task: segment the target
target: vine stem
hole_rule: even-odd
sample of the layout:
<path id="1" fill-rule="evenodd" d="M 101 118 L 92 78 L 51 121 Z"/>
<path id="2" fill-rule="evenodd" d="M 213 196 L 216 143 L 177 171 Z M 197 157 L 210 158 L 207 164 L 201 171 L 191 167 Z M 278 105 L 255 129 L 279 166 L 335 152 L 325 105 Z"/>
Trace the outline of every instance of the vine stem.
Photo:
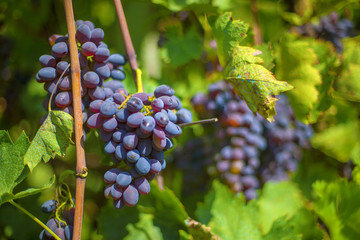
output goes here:
<path id="1" fill-rule="evenodd" d="M 262 45 L 263 41 L 262 39 L 262 35 L 261 28 L 259 20 L 258 11 L 257 0 L 251 0 L 250 7 L 254 24 L 253 23 L 254 37 L 254 43 L 257 45 Z"/>
<path id="2" fill-rule="evenodd" d="M 134 79 L 137 90 L 137 92 L 143 92 L 143 86 L 141 76 L 141 72 L 138 66 L 136 55 L 132 42 L 125 16 L 121 1 L 122 0 L 114 0 L 114 3 L 122 35 L 125 47 L 126 54 L 129 61 L 130 66 L 132 70 L 132 74 Z"/>
<path id="3" fill-rule="evenodd" d="M 75 24 L 72 0 L 64 0 L 65 11 L 68 34 L 68 39 L 70 48 L 71 70 L 72 87 L 73 99 L 73 105 L 75 125 L 75 135 L 76 157 L 76 186 L 75 205 L 75 209 L 73 231 L 73 240 L 81 240 L 81 232 L 83 216 L 83 211 L 85 188 L 86 178 L 82 176 L 84 172 L 87 172 L 86 166 L 84 146 L 83 125 L 82 119 L 81 98 L 81 92 L 80 69 L 79 61 L 78 56 L 78 50 L 75 37 Z"/>
<path id="4" fill-rule="evenodd" d="M 28 216 L 32 219 L 42 227 L 46 230 L 57 240 L 62 240 L 49 228 L 40 220 L 33 215 L 20 205 L 16 203 L 12 200 L 11 200 L 8 202 L 17 208 Z"/>

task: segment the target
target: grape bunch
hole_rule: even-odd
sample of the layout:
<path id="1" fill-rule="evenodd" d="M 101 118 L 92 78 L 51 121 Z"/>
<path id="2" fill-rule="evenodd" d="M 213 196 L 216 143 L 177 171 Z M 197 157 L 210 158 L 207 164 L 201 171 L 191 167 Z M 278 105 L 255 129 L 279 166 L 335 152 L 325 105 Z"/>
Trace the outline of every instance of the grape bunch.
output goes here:
<path id="1" fill-rule="evenodd" d="M 60 207 L 58 201 L 52 199 L 47 201 L 42 205 L 41 210 L 45 213 L 52 213 L 59 212 L 52 218 L 46 223 L 46 226 L 52 230 L 60 239 L 65 240 L 72 240 L 73 230 L 74 216 L 75 208 L 70 205 L 66 205 L 62 204 Z M 41 240 L 47 240 L 54 239 L 52 235 L 45 229 L 40 233 L 39 238 Z"/>
<path id="2" fill-rule="evenodd" d="M 88 108 L 91 100 L 104 99 L 113 95 L 114 91 L 119 88 L 124 86 L 121 81 L 125 79 L 123 68 L 126 61 L 124 56 L 116 53 L 111 55 L 107 45 L 102 41 L 104 37 L 104 31 L 100 28 L 95 28 L 93 24 L 89 21 L 78 20 L 76 23 L 76 38 L 78 49 L 79 60 L 81 71 L 81 88 L 82 100 L 83 122 L 85 123 L 88 117 Z M 72 85 L 69 65 L 70 63 L 68 36 L 57 35 L 53 35 L 49 38 L 49 42 L 52 47 L 51 51 L 51 55 L 42 55 L 39 60 L 42 67 L 36 75 L 36 80 L 40 83 L 44 83 L 44 89 L 49 93 L 43 103 L 45 109 L 47 110 L 51 95 L 54 91 L 54 98 L 51 105 L 52 109 L 66 112 L 73 115 L 72 100 Z M 113 79 L 106 82 L 109 78 Z M 63 76 L 60 80 L 61 74 Z"/>
<path id="3" fill-rule="evenodd" d="M 154 94 L 148 94 L 143 92 L 139 92 L 131 95 L 123 88 L 118 88 L 112 96 L 104 100 L 98 99 L 91 102 L 89 106 L 93 113 L 89 118 L 87 122 L 88 127 L 94 129 L 99 128 L 100 139 L 105 142 L 104 151 L 111 156 L 115 164 L 123 163 L 123 167 L 111 169 L 105 173 L 104 178 L 107 186 L 104 192 L 106 197 L 113 198 L 114 208 L 121 209 L 124 205 L 133 206 L 138 202 L 139 194 L 147 194 L 151 191 L 149 182 L 166 166 L 166 162 L 164 158 L 164 151 L 173 147 L 173 143 L 172 138 L 180 136 L 182 132 L 181 127 L 177 124 L 192 122 L 192 116 L 190 111 L 183 108 L 180 100 L 174 95 L 175 91 L 167 85 L 161 85 L 155 89 Z"/>
<path id="4" fill-rule="evenodd" d="M 244 101 L 238 98 L 232 89 L 232 86 L 224 82 L 219 82 L 209 86 L 208 90 L 208 94 L 199 94 L 194 96 L 192 100 L 195 109 L 199 114 L 201 118 L 206 117 L 218 117 L 220 120 L 220 125 L 216 125 L 217 128 L 214 133 L 216 137 L 216 142 L 222 143 L 220 150 L 214 154 L 215 166 L 216 171 L 224 182 L 235 192 L 243 192 L 248 200 L 256 197 L 256 190 L 260 185 L 259 181 L 256 175 L 260 164 L 260 154 L 266 147 L 266 139 L 262 136 L 263 128 L 263 120 L 258 116 L 253 114 Z"/>
<path id="5" fill-rule="evenodd" d="M 351 21 L 347 19 L 343 19 L 339 20 L 339 16 L 337 12 L 332 12 L 327 16 L 320 17 L 320 21 L 318 25 L 312 24 L 310 23 L 297 27 L 297 31 L 304 36 L 310 36 L 316 38 L 321 38 L 332 43 L 336 49 L 337 52 L 339 53 L 343 51 L 343 45 L 340 39 L 347 37 L 355 37 L 354 29 L 354 25 Z"/>
<path id="6" fill-rule="evenodd" d="M 207 140 L 199 138 L 198 144 L 206 151 L 196 151 L 187 144 L 180 151 L 189 152 L 189 167 L 199 169 L 207 169 L 207 174 L 214 176 L 219 176 L 230 188 L 234 193 L 243 192 L 248 200 L 256 198 L 256 190 L 267 181 L 278 181 L 288 179 L 289 174 L 297 169 L 297 165 L 302 157 L 302 149 L 310 147 L 310 139 L 312 135 L 312 128 L 295 120 L 292 110 L 285 96 L 281 95 L 276 104 L 277 114 L 273 123 L 268 122 L 258 115 L 253 114 L 245 102 L 235 94 L 230 84 L 222 81 L 209 85 L 207 93 L 198 93 L 192 99 L 192 103 L 196 112 L 200 118 L 210 118 L 217 117 L 221 121 L 217 124 L 204 125 Z M 185 170 L 185 180 L 187 171 L 192 172 L 187 168 L 182 168 L 183 159 L 177 155 L 175 150 L 175 161 L 180 168 Z M 212 163 L 208 160 L 212 157 Z"/>
<path id="7" fill-rule="evenodd" d="M 310 148 L 310 139 L 313 133 L 313 131 L 311 127 L 295 120 L 293 112 L 285 95 L 280 95 L 275 107 L 278 114 L 274 118 L 275 122 L 265 122 L 265 135 L 268 140 L 268 148 L 263 156 L 262 163 L 262 167 L 260 174 L 263 182 L 272 181 L 288 180 L 288 173 L 296 171 L 298 163 L 302 158 L 302 150 L 305 149 Z"/>

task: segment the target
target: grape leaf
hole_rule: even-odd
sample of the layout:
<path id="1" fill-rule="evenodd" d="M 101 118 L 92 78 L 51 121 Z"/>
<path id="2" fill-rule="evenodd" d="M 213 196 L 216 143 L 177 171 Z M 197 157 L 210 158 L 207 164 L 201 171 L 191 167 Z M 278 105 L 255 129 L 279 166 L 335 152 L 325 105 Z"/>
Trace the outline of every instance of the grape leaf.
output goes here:
<path id="1" fill-rule="evenodd" d="M 293 108 L 295 116 L 299 121 L 306 123 L 310 123 L 310 113 L 315 107 L 319 99 L 319 93 L 316 85 L 321 85 L 321 76 L 319 71 L 313 65 L 317 63 L 317 57 L 313 49 L 310 48 L 309 43 L 304 40 L 298 40 L 292 35 L 289 34 L 284 37 L 278 50 L 278 62 L 276 76 L 281 79 L 285 79 L 296 88 L 292 92 L 287 93 L 290 103 Z"/>
<path id="2" fill-rule="evenodd" d="M 191 29 L 184 34 L 182 34 L 177 31 L 169 31 L 166 33 L 166 37 L 168 40 L 164 45 L 171 64 L 176 67 L 177 66 L 183 65 L 194 59 L 197 59 L 201 57 L 203 49 L 203 45 L 202 40 L 200 36 L 195 29 Z"/>
<path id="3" fill-rule="evenodd" d="M 256 223 L 257 219 L 256 208 L 252 205 L 246 205 L 244 198 L 235 197 L 231 191 L 225 186 L 214 180 L 213 186 L 214 192 L 210 192 L 205 198 L 205 203 L 199 206 L 195 213 L 201 222 L 211 228 L 212 232 L 224 240 L 243 239 L 252 240 L 261 239 L 261 235 Z"/>
<path id="4" fill-rule="evenodd" d="M 318 181 L 313 184 L 314 194 L 315 198 L 313 203 L 315 212 L 318 214 L 329 230 L 331 239 L 336 240 L 341 240 L 360 239 L 360 231 L 359 227 L 360 221 L 360 210 L 359 206 L 360 198 L 360 186 L 355 183 L 349 183 L 343 179 L 341 180 L 328 183 L 324 181 Z"/>
<path id="5" fill-rule="evenodd" d="M 357 153 L 357 149 L 360 143 L 359 130 L 358 122 L 353 120 L 344 123 L 340 123 L 332 127 L 327 128 L 321 132 L 315 134 L 311 140 L 313 148 L 318 148 L 326 154 L 336 159 L 341 162 L 348 162 L 351 158 L 356 157 L 358 160 Z"/>
<path id="6" fill-rule="evenodd" d="M 283 217 L 276 219 L 272 226 L 270 230 L 262 239 L 265 240 L 300 240 L 302 239 L 301 234 L 296 233 L 294 227 L 288 224 L 288 220 L 287 217 L 283 216 Z"/>
<path id="7" fill-rule="evenodd" d="M 13 189 L 28 175 L 29 171 L 27 167 L 24 164 L 23 158 L 25 154 L 29 147 L 30 143 L 28 138 L 24 132 L 20 135 L 15 143 L 13 143 L 7 131 L 1 130 L 0 133 L 0 205 L 8 201 L 25 197 L 36 194 L 48 188 L 53 184 L 55 180 L 55 175 L 50 179 L 48 183 L 39 188 L 30 188 L 15 194 L 13 193 Z"/>
<path id="8" fill-rule="evenodd" d="M 224 68 L 224 79 L 229 81 L 234 87 L 234 91 L 243 99 L 244 99 L 249 107 L 253 112 L 257 112 L 270 121 L 273 121 L 273 117 L 276 113 L 275 108 L 275 101 L 277 100 L 274 95 L 280 94 L 282 92 L 290 90 L 294 88 L 288 83 L 276 80 L 272 73 L 260 64 L 263 64 L 263 59 L 257 56 L 262 52 L 249 47 L 239 46 L 246 36 L 248 25 L 238 20 L 233 19 L 229 12 L 222 15 L 210 17 L 209 22 L 212 28 L 217 44 L 218 55 L 220 63 Z"/>
<path id="9" fill-rule="evenodd" d="M 211 228 L 208 227 L 194 220 L 189 218 L 187 221 L 187 224 L 189 231 L 194 239 L 203 240 L 220 240 L 220 238 L 211 232 Z"/>
<path id="10" fill-rule="evenodd" d="M 24 157 L 24 163 L 27 164 L 31 172 L 39 163 L 42 159 L 46 162 L 53 158 L 57 155 L 64 156 L 66 149 L 70 143 L 73 143 L 71 139 L 73 131 L 73 119 L 71 115 L 62 111 L 50 111 L 47 117 L 44 122 L 39 129 Z"/>
<path id="11" fill-rule="evenodd" d="M 300 192 L 296 185 L 290 182 L 283 182 L 275 183 L 269 182 L 264 185 L 262 193 L 258 201 L 260 216 L 260 220 L 263 231 L 265 233 L 269 231 L 276 219 L 284 216 L 288 219 L 292 218 L 300 208 L 304 207 L 304 200 L 300 193 Z"/>
<path id="12" fill-rule="evenodd" d="M 359 55 L 360 51 L 360 37 L 344 39 L 344 50 L 342 64 L 341 68 L 342 68 L 338 78 L 335 84 L 335 90 L 336 90 L 335 94 L 340 97 L 352 101 L 360 101 L 360 83 L 358 80 L 360 73 L 360 59 Z"/>
<path id="13" fill-rule="evenodd" d="M 122 239 L 127 240 L 133 240 L 131 239 L 144 240 L 153 239 L 162 240 L 164 239 L 160 228 L 159 227 L 154 225 L 153 220 L 154 216 L 150 214 L 143 214 L 143 213 L 139 215 L 139 220 L 140 221 L 135 224 L 129 223 L 126 227 L 129 233 L 125 238 Z"/>
<path id="14" fill-rule="evenodd" d="M 23 131 L 15 143 L 13 143 L 7 131 L 1 130 L 0 133 L 0 205 L 3 201 L 4 194 L 12 194 L 14 187 L 20 183 L 26 176 L 26 170 L 23 162 L 23 158 L 30 144 L 29 139 Z"/>

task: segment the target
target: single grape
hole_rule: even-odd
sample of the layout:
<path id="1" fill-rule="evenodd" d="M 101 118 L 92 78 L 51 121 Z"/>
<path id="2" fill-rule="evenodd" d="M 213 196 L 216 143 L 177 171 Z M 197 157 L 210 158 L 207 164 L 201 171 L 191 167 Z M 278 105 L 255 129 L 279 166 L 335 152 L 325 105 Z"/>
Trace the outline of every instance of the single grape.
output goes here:
<path id="1" fill-rule="evenodd" d="M 145 195 L 149 193 L 150 191 L 150 185 L 148 181 L 145 177 L 143 177 L 135 179 L 134 184 L 135 188 L 137 189 L 140 194 L 144 194 Z"/>
<path id="2" fill-rule="evenodd" d="M 99 85 L 100 81 L 99 75 L 92 71 L 89 71 L 85 73 L 82 78 L 84 83 L 87 88 L 94 88 Z"/>
<path id="3" fill-rule="evenodd" d="M 101 87 L 97 86 L 97 87 L 89 89 L 88 91 L 89 95 L 92 100 L 99 100 L 97 99 L 104 100 L 105 98 L 105 94 L 104 90 Z"/>
<path id="4" fill-rule="evenodd" d="M 90 41 L 91 41 L 97 45 L 99 45 L 99 43 L 103 40 L 104 36 L 104 31 L 100 28 L 96 28 L 91 31 L 91 37 Z"/>
<path id="5" fill-rule="evenodd" d="M 62 108 L 67 106 L 71 104 L 72 102 L 72 96 L 71 92 L 67 91 L 65 91 L 57 94 L 55 98 L 55 103 L 57 106 Z"/>
<path id="6" fill-rule="evenodd" d="M 42 55 L 41 57 L 40 55 L 39 61 L 43 68 L 44 67 L 51 67 L 55 68 L 56 64 L 56 60 L 53 56 L 47 55 Z"/>
<path id="7" fill-rule="evenodd" d="M 123 192 L 123 200 L 126 205 L 131 206 L 132 206 L 136 205 L 139 199 L 139 193 L 137 189 L 132 185 L 129 185 Z"/>
<path id="8" fill-rule="evenodd" d="M 56 69 L 52 67 L 45 67 L 41 69 L 40 69 L 38 73 L 38 76 L 40 80 L 47 82 L 53 81 L 56 77 L 57 76 Z"/>
<path id="9" fill-rule="evenodd" d="M 123 200 L 121 199 L 117 199 L 119 200 L 113 200 L 113 205 L 116 209 L 120 209 L 124 207 L 125 205 Z"/>
<path id="10" fill-rule="evenodd" d="M 126 160 L 127 152 L 127 151 L 124 146 L 123 143 L 121 143 L 117 145 L 115 151 L 115 157 L 119 160 Z"/>
<path id="11" fill-rule="evenodd" d="M 166 85 L 161 85 L 157 87 L 154 92 L 155 97 L 158 98 L 162 96 L 171 96 L 175 94 L 175 91 L 170 87 Z"/>
<path id="12" fill-rule="evenodd" d="M 155 174 L 159 173 L 162 169 L 162 166 L 159 160 L 155 159 L 150 159 L 150 172 Z"/>
<path id="13" fill-rule="evenodd" d="M 161 99 L 157 98 L 153 100 L 151 104 L 152 110 L 155 112 L 160 112 L 164 107 L 164 103 Z"/>
<path id="14" fill-rule="evenodd" d="M 140 98 L 135 97 L 131 97 L 128 101 L 127 104 L 127 108 L 129 111 L 135 113 L 133 112 L 138 112 L 142 109 L 143 105 L 143 103 Z"/>
<path id="15" fill-rule="evenodd" d="M 119 129 L 115 131 L 112 135 L 113 142 L 114 141 L 119 143 L 123 141 L 123 139 L 127 132 L 126 131 L 122 129 Z"/>
<path id="16" fill-rule="evenodd" d="M 188 123 L 192 122 L 192 113 L 187 109 L 183 108 L 178 111 L 177 112 L 176 114 L 177 118 L 177 122 L 180 123 Z"/>
<path id="17" fill-rule="evenodd" d="M 123 89 L 124 86 L 122 82 L 115 80 L 109 80 L 111 81 L 107 81 L 103 83 L 103 87 L 109 88 L 111 89 L 115 92 L 120 90 L 124 90 L 123 94 L 128 95 L 125 89 Z"/>
<path id="18" fill-rule="evenodd" d="M 88 118 L 87 122 L 87 126 L 92 129 L 99 128 L 102 126 L 103 120 L 101 117 L 100 113 L 96 113 L 92 115 Z"/>
<path id="19" fill-rule="evenodd" d="M 167 136 L 171 138 L 176 137 L 180 135 L 181 135 L 182 131 L 182 129 L 177 125 L 170 121 L 165 127 L 165 129 L 164 129 Z"/>
<path id="20" fill-rule="evenodd" d="M 105 153 L 110 154 L 111 154 L 115 153 L 117 145 L 115 142 L 111 141 L 110 141 L 106 143 L 104 147 L 104 149 Z"/>
<path id="21" fill-rule="evenodd" d="M 94 65 L 94 69 L 96 73 L 101 77 L 99 78 L 105 79 L 109 78 L 111 74 L 110 71 L 109 67 L 104 63 L 100 63 L 96 62 Z"/>
<path id="22" fill-rule="evenodd" d="M 157 112 L 154 116 L 154 117 L 156 124 L 160 126 L 161 127 L 165 127 L 169 122 L 169 118 L 167 114 L 168 113 L 166 113 L 162 111 L 163 112 Z"/>
<path id="23" fill-rule="evenodd" d="M 114 79 L 119 80 L 121 81 L 125 79 L 125 73 L 123 71 L 116 69 L 115 69 L 111 71 L 111 77 Z"/>
<path id="24" fill-rule="evenodd" d="M 122 187 L 126 187 L 131 183 L 132 179 L 131 175 L 127 172 L 122 172 L 120 173 L 119 173 L 116 179 L 116 182 L 118 186 Z"/>
<path id="25" fill-rule="evenodd" d="M 115 114 L 115 116 L 118 122 L 120 123 L 124 123 L 126 122 L 128 118 L 131 113 L 126 109 L 122 108 L 123 109 L 119 109 Z"/>
<path id="26" fill-rule="evenodd" d="M 112 118 L 104 119 L 103 124 L 103 129 L 108 132 L 113 132 L 116 128 L 118 124 L 117 119 L 116 121 L 115 117 L 110 117 Z"/>
<path id="27" fill-rule="evenodd" d="M 144 157 L 140 157 L 136 163 L 135 166 L 136 171 L 141 175 L 146 175 L 150 170 L 150 163 L 148 158 Z"/>
<path id="28" fill-rule="evenodd" d="M 131 114 L 127 119 L 127 125 L 132 128 L 136 128 L 140 127 L 141 124 L 144 118 L 144 114 L 140 112 L 138 112 Z"/>
<path id="29" fill-rule="evenodd" d="M 82 45 L 81 52 L 84 56 L 91 57 L 89 56 L 94 56 L 94 55 L 97 50 L 97 49 L 96 45 L 92 42 L 88 41 L 89 42 L 86 42 Z"/>
<path id="30" fill-rule="evenodd" d="M 43 203 L 42 207 L 41 205 L 41 210 L 45 213 L 50 213 L 56 209 L 56 204 L 57 204 L 56 200 L 52 200 L 54 199 L 50 200 L 49 200 Z"/>
<path id="31" fill-rule="evenodd" d="M 107 61 L 111 63 L 112 63 L 115 68 L 119 66 L 125 65 L 126 61 L 125 57 L 123 55 L 119 54 L 112 54 L 108 59 Z"/>
<path id="32" fill-rule="evenodd" d="M 110 56 L 110 52 L 109 49 L 102 47 L 99 46 L 96 51 L 94 55 L 94 59 L 96 62 L 100 62 L 101 63 L 105 61 Z"/>
<path id="33" fill-rule="evenodd" d="M 91 36 L 91 31 L 89 27 L 85 24 L 82 24 L 78 26 L 76 33 L 76 39 L 82 44 L 89 41 Z"/>
<path id="34" fill-rule="evenodd" d="M 130 132 L 131 133 L 126 134 L 123 139 L 123 143 L 125 148 L 128 150 L 130 150 L 135 149 L 138 143 L 138 139 L 136 135 L 135 134 Z"/>
<path id="35" fill-rule="evenodd" d="M 114 116 L 117 110 L 117 106 L 116 103 L 110 101 L 106 101 L 101 105 L 100 109 L 100 113 L 103 117 L 108 118 Z"/>
<path id="36" fill-rule="evenodd" d="M 64 90 L 62 91 L 67 91 L 72 89 L 72 85 L 71 78 L 68 74 L 68 76 L 64 76 L 61 80 L 61 83 L 59 85 L 59 89 Z"/>
<path id="37" fill-rule="evenodd" d="M 121 198 L 123 194 L 122 189 L 120 188 L 115 184 L 113 184 L 110 191 L 111 197 L 115 200 L 117 200 Z"/>
<path id="38" fill-rule="evenodd" d="M 136 163 L 139 158 L 140 158 L 140 154 L 138 150 L 137 149 L 133 149 L 133 150 L 128 151 L 126 157 L 127 160 L 131 163 Z"/>
<path id="39" fill-rule="evenodd" d="M 154 118 L 151 116 L 145 116 L 144 119 L 143 117 L 140 125 L 140 128 L 143 133 L 151 133 L 155 127 L 156 123 Z"/>
<path id="40" fill-rule="evenodd" d="M 63 58 L 63 57 L 67 56 L 69 51 L 68 46 L 65 42 L 59 42 L 54 45 L 53 44 L 52 51 L 52 55 L 59 58 Z"/>

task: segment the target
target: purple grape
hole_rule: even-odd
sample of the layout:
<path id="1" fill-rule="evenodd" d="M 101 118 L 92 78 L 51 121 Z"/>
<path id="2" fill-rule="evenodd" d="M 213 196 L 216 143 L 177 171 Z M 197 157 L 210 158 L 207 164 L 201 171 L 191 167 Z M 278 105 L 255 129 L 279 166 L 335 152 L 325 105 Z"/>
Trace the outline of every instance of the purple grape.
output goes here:
<path id="1" fill-rule="evenodd" d="M 130 114 L 130 113 L 127 109 L 121 108 L 123 109 L 119 109 L 115 114 L 115 116 L 118 122 L 121 123 L 125 123 L 127 120 Z"/>
<path id="2" fill-rule="evenodd" d="M 96 113 L 99 113 L 100 111 L 101 106 L 105 103 L 104 102 L 103 100 L 95 100 L 91 102 L 89 106 L 90 110 Z"/>
<path id="3" fill-rule="evenodd" d="M 157 87 L 154 92 L 155 97 L 158 98 L 162 96 L 171 96 L 175 94 L 175 91 L 170 87 L 166 85 L 161 85 Z"/>
<path id="4" fill-rule="evenodd" d="M 126 61 L 125 57 L 123 55 L 119 54 L 112 54 L 108 59 L 107 61 L 111 63 L 112 63 L 115 68 L 119 66 L 125 65 Z"/>
<path id="5" fill-rule="evenodd" d="M 126 160 L 127 151 L 126 150 L 123 145 L 123 143 L 121 143 L 117 145 L 115 151 L 115 157 L 119 160 Z"/>
<path id="6" fill-rule="evenodd" d="M 105 144 L 104 149 L 105 153 L 110 154 L 111 154 L 115 153 L 117 145 L 115 142 L 111 141 L 110 141 L 106 143 Z"/>
<path id="7" fill-rule="evenodd" d="M 100 128 L 102 126 L 103 120 L 101 117 L 102 116 L 98 113 L 96 113 L 92 115 L 88 118 L 87 122 L 87 126 L 92 129 Z"/>
<path id="8" fill-rule="evenodd" d="M 101 105 L 100 109 L 100 113 L 103 117 L 108 118 L 114 116 L 117 111 L 117 107 L 116 103 L 110 101 L 106 101 Z"/>
<path id="9" fill-rule="evenodd" d="M 192 122 L 192 113 L 187 109 L 184 108 L 177 111 L 176 115 L 177 117 L 177 122 L 180 123 L 188 123 Z"/>
<path id="10" fill-rule="evenodd" d="M 97 86 L 97 87 L 89 89 L 88 91 L 89 95 L 92 100 L 104 100 L 105 98 L 105 93 L 103 89 L 101 87 Z"/>
<path id="11" fill-rule="evenodd" d="M 59 42 L 55 44 L 54 44 L 52 48 L 52 55 L 59 58 L 63 58 L 63 57 L 67 56 L 69 51 L 68 46 L 65 42 Z"/>
<path id="12" fill-rule="evenodd" d="M 42 55 L 41 57 L 40 55 L 39 61 L 43 68 L 44 67 L 50 67 L 55 68 L 56 64 L 56 60 L 53 56 L 47 55 Z"/>
<path id="13" fill-rule="evenodd" d="M 161 127 L 165 127 L 169 122 L 169 118 L 167 114 L 163 112 L 157 112 L 154 116 L 154 117 L 156 124 L 160 126 Z"/>
<path id="14" fill-rule="evenodd" d="M 115 93 L 114 95 L 113 93 L 113 98 L 115 103 L 120 104 L 122 104 L 125 100 L 126 99 L 125 96 L 124 96 L 120 93 Z"/>
<path id="15" fill-rule="evenodd" d="M 150 191 L 150 185 L 148 181 L 145 177 L 143 177 L 135 179 L 134 184 L 135 188 L 137 189 L 140 194 L 144 194 L 145 195 L 149 193 Z"/>
<path id="16" fill-rule="evenodd" d="M 165 139 L 166 137 L 166 133 L 165 135 L 164 129 L 161 128 L 157 126 L 153 129 L 153 135 L 157 138 L 161 139 Z"/>
<path id="17" fill-rule="evenodd" d="M 159 173 L 162 169 L 162 166 L 159 160 L 155 159 L 150 159 L 150 172 L 155 174 Z"/>
<path id="18" fill-rule="evenodd" d="M 131 175 L 127 172 L 122 172 L 120 173 L 119 173 L 116 179 L 116 182 L 118 186 L 122 187 L 126 187 L 131 184 L 132 179 Z"/>
<path id="19" fill-rule="evenodd" d="M 111 196 L 114 200 L 118 200 L 122 197 L 123 193 L 121 188 L 120 188 L 115 184 L 113 184 L 110 191 Z"/>
<path id="20" fill-rule="evenodd" d="M 138 150 L 137 149 L 133 149 L 133 150 L 128 151 L 126 157 L 127 160 L 131 163 L 136 163 L 139 158 L 140 158 L 140 154 Z"/>
<path id="21" fill-rule="evenodd" d="M 156 124 L 154 118 L 151 116 L 145 116 L 144 119 L 143 117 L 140 125 L 140 128 L 143 133 L 151 133 L 155 127 Z"/>
<path id="22" fill-rule="evenodd" d="M 49 200 L 43 203 L 41 207 L 42 212 L 46 213 L 50 213 L 54 211 L 56 208 L 57 203 L 56 200 L 50 199 L 52 200 Z"/>
<path id="23" fill-rule="evenodd" d="M 139 199 L 139 193 L 137 189 L 132 185 L 129 185 L 123 192 L 123 200 L 126 205 L 131 206 L 132 206 L 136 205 Z"/>
<path id="24" fill-rule="evenodd" d="M 146 156 L 150 155 L 150 154 L 152 150 L 152 141 L 148 138 L 144 139 L 140 139 L 138 143 L 137 148 L 141 156 Z"/>
<path id="25" fill-rule="evenodd" d="M 176 115 L 172 110 L 168 109 L 166 110 L 164 110 L 161 112 L 166 111 L 170 121 L 174 123 L 178 122 L 177 121 L 177 117 Z"/>
<path id="26" fill-rule="evenodd" d="M 175 109 L 176 106 L 175 103 L 174 103 L 172 98 L 168 96 L 162 96 L 158 98 L 161 99 L 163 101 L 164 105 L 164 109 Z"/>
<path id="27" fill-rule="evenodd" d="M 99 85 L 100 81 L 100 79 L 98 75 L 94 72 L 93 71 L 89 71 L 85 73 L 82 78 L 84 83 L 87 88 L 94 88 Z"/>
<path id="28" fill-rule="evenodd" d="M 141 175 L 147 175 L 145 174 L 149 173 L 150 169 L 150 163 L 148 158 L 144 157 L 140 157 L 136 163 L 135 166 L 136 171 Z"/>
<path id="29" fill-rule="evenodd" d="M 157 138 L 154 134 L 152 140 L 153 147 L 154 147 L 158 150 L 163 150 L 166 146 L 166 139 Z"/>
<path id="30" fill-rule="evenodd" d="M 71 78 L 70 76 L 65 76 L 61 79 L 61 83 L 59 85 L 59 89 L 64 90 L 62 91 L 67 91 L 72 89 L 72 85 Z"/>
<path id="31" fill-rule="evenodd" d="M 103 129 L 108 132 L 113 132 L 116 128 L 118 124 L 117 119 L 116 121 L 115 117 L 111 117 L 113 118 L 104 119 L 103 124 Z"/>
<path id="32" fill-rule="evenodd" d="M 38 75 L 39 79 L 45 82 L 49 82 L 54 80 L 56 77 L 57 76 L 56 69 L 52 67 L 45 67 L 41 69 L 40 69 L 38 73 Z"/>
<path id="33" fill-rule="evenodd" d="M 105 79 L 109 78 L 111 73 L 110 74 L 110 70 L 109 68 L 106 64 L 102 63 L 100 63 L 96 62 L 94 65 L 94 69 L 96 73 L 101 77 L 99 78 Z"/>
<path id="34" fill-rule="evenodd" d="M 62 108 L 67 106 L 71 104 L 72 102 L 72 96 L 71 92 L 65 91 L 63 92 L 61 92 L 56 95 L 55 99 L 55 103 L 57 106 Z"/>
<path id="35" fill-rule="evenodd" d="M 139 112 L 142 108 L 143 107 L 143 103 L 142 100 L 136 97 L 132 97 L 128 100 L 127 105 L 127 109 L 131 112 L 136 113 L 134 112 Z"/>
<path id="36" fill-rule="evenodd" d="M 127 119 L 127 125 L 132 128 L 136 128 L 140 127 L 141 124 L 144 118 L 144 114 L 140 112 L 138 112 L 131 114 Z"/>
<path id="37" fill-rule="evenodd" d="M 114 92 L 121 88 L 125 87 L 124 86 L 122 82 L 115 80 L 109 80 L 111 81 L 104 82 L 103 87 L 109 88 L 113 90 Z M 125 92 L 124 91 L 125 95 L 128 95 L 125 89 L 124 88 Z"/>
<path id="38" fill-rule="evenodd" d="M 83 24 L 87 25 L 91 31 L 94 29 L 94 24 L 90 21 L 86 20 L 88 21 L 84 21 Z"/>
<path id="39" fill-rule="evenodd" d="M 64 229 L 65 235 L 65 239 L 67 240 L 71 240 L 73 235 L 73 227 L 69 225 L 67 225 Z"/>
<path id="40" fill-rule="evenodd" d="M 110 198 L 111 196 L 111 192 L 112 184 L 109 184 L 111 185 L 107 185 L 105 188 L 104 193 L 105 198 Z"/>
<path id="41" fill-rule="evenodd" d="M 124 137 L 125 136 L 127 132 L 125 130 L 121 129 L 117 130 L 112 134 L 112 137 L 113 141 L 118 142 L 122 142 Z"/>
<path id="42" fill-rule="evenodd" d="M 164 103 L 161 99 L 157 98 L 153 100 L 151 104 L 152 110 L 155 112 L 160 112 L 164 107 Z"/>
<path id="43" fill-rule="evenodd" d="M 116 209 L 120 209 L 124 207 L 125 205 L 123 200 L 121 199 L 117 200 L 113 200 L 113 204 Z"/>
<path id="44" fill-rule="evenodd" d="M 105 48 L 100 48 L 98 47 L 94 55 L 94 59 L 96 62 L 100 62 L 101 63 L 105 61 L 110 55 L 110 53 L 109 49 Z"/>
<path id="45" fill-rule="evenodd" d="M 91 57 L 89 56 L 94 56 L 95 52 L 97 51 L 97 47 L 96 46 L 93 42 L 88 42 L 90 41 L 86 42 L 82 45 L 81 52 L 84 56 Z M 94 68 L 95 70 L 95 65 Z"/>
<path id="46" fill-rule="evenodd" d="M 60 74 L 61 74 L 66 70 L 65 74 L 63 75 L 68 75 L 70 72 L 70 68 L 68 68 L 69 64 L 69 63 L 65 61 L 61 61 L 57 63 L 56 68 L 57 72 Z"/>
<path id="47" fill-rule="evenodd" d="M 89 27 L 85 24 L 82 24 L 78 26 L 76 33 L 76 39 L 82 44 L 89 41 L 91 36 L 91 31 Z"/>
<path id="48" fill-rule="evenodd" d="M 115 69 L 111 71 L 111 77 L 114 79 L 119 80 L 121 81 L 125 79 L 125 73 L 123 71 L 116 69 Z"/>
<path id="49" fill-rule="evenodd" d="M 177 125 L 170 121 L 165 127 L 165 129 L 164 129 L 167 136 L 171 138 L 176 137 L 180 135 L 181 135 L 182 131 L 182 129 Z"/>
<path id="50" fill-rule="evenodd" d="M 164 152 L 162 151 L 158 151 L 153 149 L 150 155 L 152 159 L 153 158 L 159 160 L 163 160 L 164 158 Z"/>
<path id="51" fill-rule="evenodd" d="M 138 143 L 138 139 L 136 135 L 133 133 L 129 133 L 124 136 L 123 141 L 124 146 L 127 150 L 131 150 L 135 149 Z"/>
<path id="52" fill-rule="evenodd" d="M 57 220 L 53 218 L 51 218 L 46 224 L 47 227 L 53 231 L 54 231 L 58 228 L 59 224 Z M 46 230 L 44 231 L 46 232 L 44 232 L 46 236 L 50 238 L 51 237 L 53 236 Z"/>
<path id="53" fill-rule="evenodd" d="M 97 45 L 103 40 L 104 36 L 104 31 L 100 28 L 96 28 L 91 31 L 91 38 L 90 40 Z"/>

